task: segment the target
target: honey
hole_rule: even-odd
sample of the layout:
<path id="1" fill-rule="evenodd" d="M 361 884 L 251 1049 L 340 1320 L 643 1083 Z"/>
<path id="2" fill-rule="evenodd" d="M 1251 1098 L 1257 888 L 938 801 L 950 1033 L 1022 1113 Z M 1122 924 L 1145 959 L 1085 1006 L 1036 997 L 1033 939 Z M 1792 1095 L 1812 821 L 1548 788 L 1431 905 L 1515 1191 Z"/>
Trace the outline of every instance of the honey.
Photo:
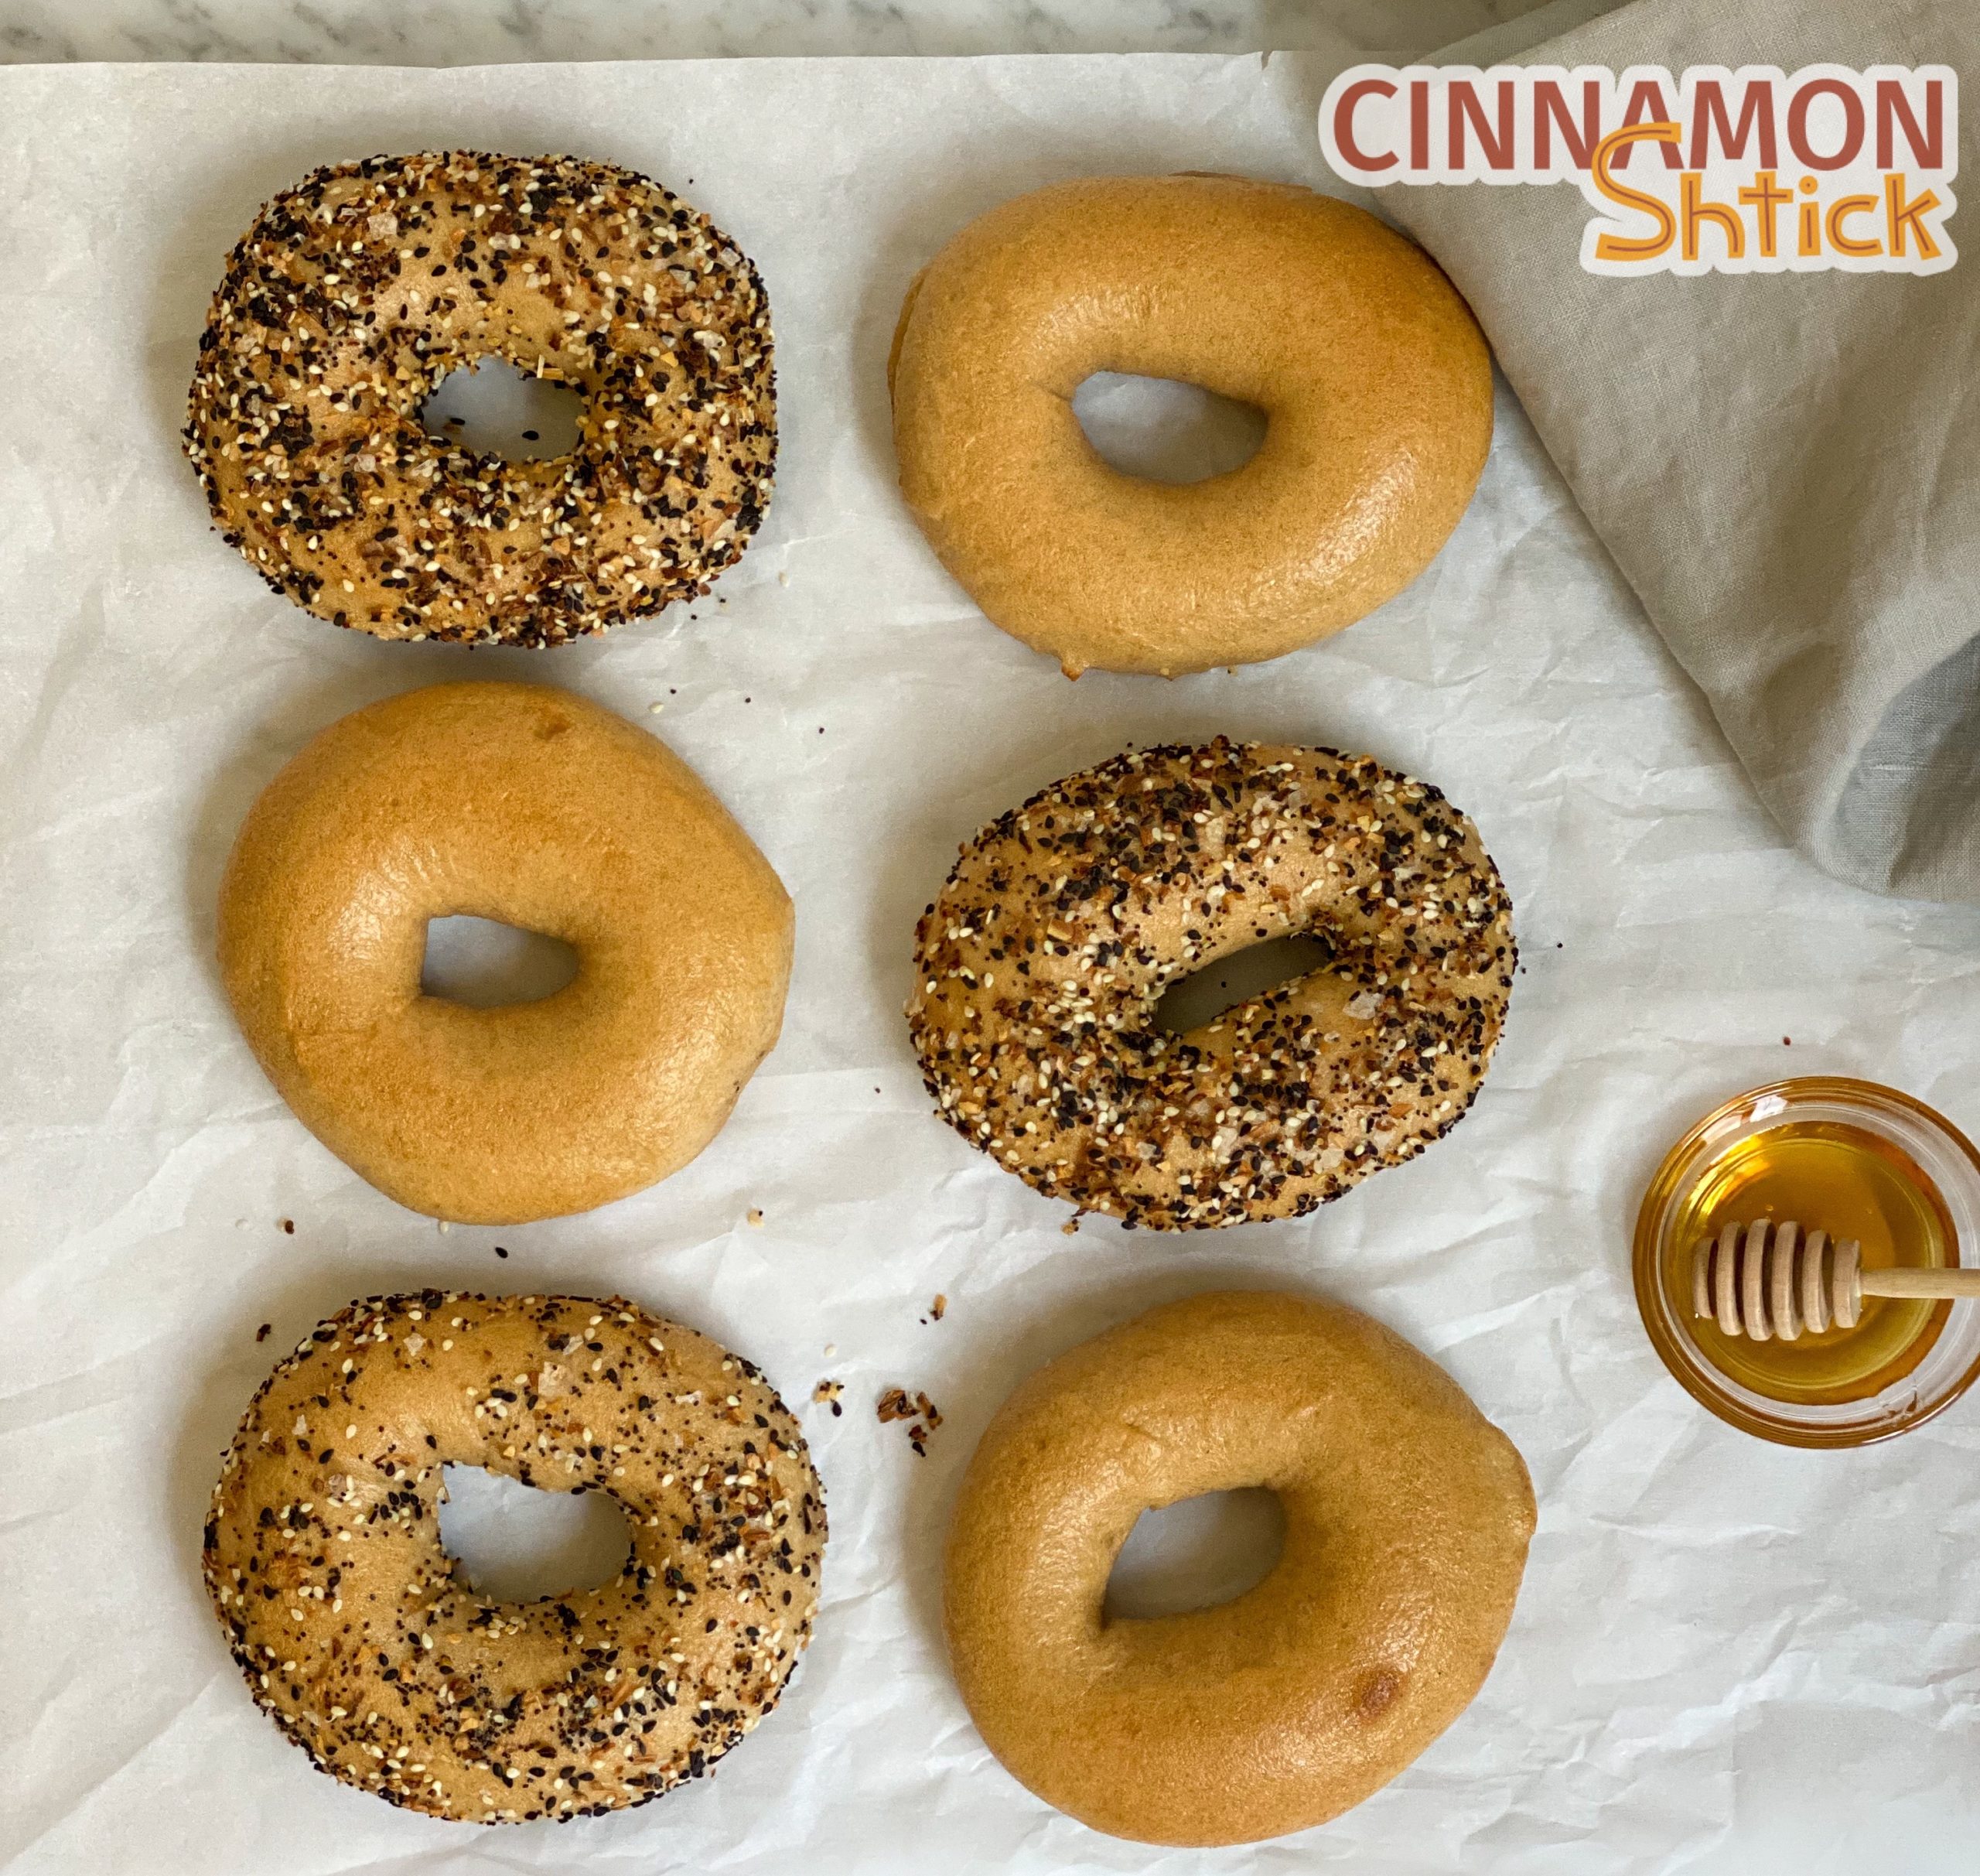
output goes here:
<path id="1" fill-rule="evenodd" d="M 1698 1169 L 1677 1208 L 1661 1250 L 1673 1295 L 1689 1288 L 1693 1249 L 1729 1222 L 1794 1220 L 1836 1239 L 1857 1239 L 1864 1269 L 1943 1267 L 1958 1263 L 1957 1236 L 1944 1201 L 1928 1174 L 1895 1142 L 1845 1121 L 1783 1119 L 1777 1124 L 1736 1139 Z M 1714 1322 L 1694 1320 L 1690 1331 L 1702 1356 L 1732 1380 L 1774 1401 L 1828 1404 L 1875 1396 L 1917 1368 L 1943 1331 L 1952 1309 L 1950 1302 L 1866 1297 L 1856 1325 L 1801 1335 L 1792 1341 L 1726 1336 Z"/>
<path id="2" fill-rule="evenodd" d="M 1980 1300 L 1864 1297 L 1856 1324 L 1783 1341 L 1725 1335 L 1714 1317 L 1697 1314 L 1692 1283 L 1694 1252 L 1727 1227 L 1790 1222 L 1859 1244 L 1864 1271 L 1980 1266 L 1980 1152 L 1947 1117 L 1903 1092 L 1866 1080 L 1812 1075 L 1770 1083 L 1732 1098 L 1698 1119 L 1674 1143 L 1647 1187 L 1637 1220 L 1632 1266 L 1635 1294 L 1651 1344 L 1672 1376 L 1700 1405 L 1739 1430 L 1773 1441 L 1810 1447 L 1859 1447 L 1918 1427 L 1954 1403 L 1980 1376 Z"/>

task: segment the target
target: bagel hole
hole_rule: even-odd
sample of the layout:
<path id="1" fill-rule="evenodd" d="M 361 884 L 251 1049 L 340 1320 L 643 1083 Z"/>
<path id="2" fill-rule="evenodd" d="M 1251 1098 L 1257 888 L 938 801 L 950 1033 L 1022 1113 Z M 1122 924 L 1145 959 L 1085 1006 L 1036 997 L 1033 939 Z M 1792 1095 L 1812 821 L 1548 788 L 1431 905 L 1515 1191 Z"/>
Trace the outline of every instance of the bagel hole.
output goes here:
<path id="1" fill-rule="evenodd" d="M 575 948 L 560 938 L 469 914 L 435 917 L 428 923 L 421 982 L 423 993 L 480 1009 L 539 1001 L 565 989 L 576 976 L 579 962 Z"/>
<path id="2" fill-rule="evenodd" d="M 428 432 L 444 441 L 508 460 L 544 460 L 570 455 L 577 446 L 584 398 L 574 388 L 525 373 L 504 359 L 490 355 L 455 371 L 432 392 L 422 410 L 422 422 Z"/>
<path id="3" fill-rule="evenodd" d="M 599 1492 L 558 1493 L 534 1488 L 480 1468 L 451 1463 L 442 1468 L 446 1492 L 438 1513 L 441 1543 L 475 1593 L 500 1601 L 525 1602 L 595 1589 L 618 1577 L 632 1554 L 632 1533 L 625 1513 L 609 1496 Z"/>
<path id="4" fill-rule="evenodd" d="M 1169 484 L 1190 484 L 1231 473 L 1248 462 L 1264 443 L 1268 420 L 1264 411 L 1186 381 L 1100 371 L 1091 374 L 1076 388 L 1071 402 L 1074 412 L 1091 446 L 1108 464 L 1127 476 Z"/>
<path id="5" fill-rule="evenodd" d="M 1313 972 L 1326 969 L 1333 962 L 1333 951 L 1323 940 L 1308 934 L 1296 934 L 1263 941 L 1229 955 L 1169 985 L 1157 1003 L 1153 1019 L 1159 1027 L 1175 1034 L 1183 1034 L 1214 1020 L 1227 1010 Z"/>
<path id="6" fill-rule="evenodd" d="M 1237 1599 L 1262 1581 L 1279 1561 L 1285 1530 L 1283 1508 L 1276 1494 L 1265 1488 L 1248 1488 L 1198 1495 L 1142 1512 L 1116 1558 L 1108 1584 L 1102 1615 L 1105 1621 L 1155 1619 L 1210 1608 Z"/>

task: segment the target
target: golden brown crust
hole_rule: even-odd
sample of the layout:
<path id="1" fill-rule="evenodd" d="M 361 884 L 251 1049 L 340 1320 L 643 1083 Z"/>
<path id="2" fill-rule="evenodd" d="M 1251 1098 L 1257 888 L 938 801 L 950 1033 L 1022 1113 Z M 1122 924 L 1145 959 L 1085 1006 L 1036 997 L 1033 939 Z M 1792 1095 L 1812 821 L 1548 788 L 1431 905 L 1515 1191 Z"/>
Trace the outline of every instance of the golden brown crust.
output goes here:
<path id="1" fill-rule="evenodd" d="M 756 1367 L 699 1334 L 616 1298 L 493 1297 L 432 1290 L 354 1302 L 302 1341 L 258 1392 L 227 1455 L 204 1533 L 204 1577 L 234 1653 L 258 1703 L 321 1769 L 400 1806 L 447 1818 L 487 1823 L 568 1817 L 639 1804 L 706 1770 L 773 1707 L 811 1634 L 827 1530 L 821 1492 L 798 1425 Z M 619 1576 L 600 1587 L 522 1604 L 492 1602 L 464 1584 L 440 1542 L 437 1517 L 446 1464 L 473 1464 L 550 1491 L 606 1492 L 628 1515 L 631 1551 Z"/>
<path id="2" fill-rule="evenodd" d="M 479 683 L 429 687 L 367 706 L 319 733 L 270 784 L 243 822 L 221 887 L 218 942 L 224 982 L 244 1035 L 279 1093 L 319 1140 L 374 1185 L 411 1209 L 460 1222 L 506 1224 L 584 1210 L 642 1189 L 686 1164 L 714 1136 L 779 1032 L 792 951 L 791 906 L 773 871 L 710 791 L 657 740 L 581 696 L 540 686 Z M 575 981 L 542 1001 L 487 1010 L 423 994 L 420 979 L 428 919 L 471 914 L 565 939 L 579 956 Z"/>
<path id="3" fill-rule="evenodd" d="M 1378 1170 L 1412 1157 L 1457 1123 L 1476 1094 L 1500 1033 L 1516 960 L 1509 898 L 1473 825 L 1434 788 L 1332 750 L 1218 742 L 1135 750 L 1048 788 L 977 835 L 918 925 L 909 1024 L 929 1090 L 958 1132 L 1043 1194 L 1152 1228 L 1173 1230 L 1305 1214 Z M 1169 984 L 1248 945 L 1299 932 L 1326 940 L 1331 963 L 1180 1036 L 1157 1026 L 1155 1008 Z"/>
<path id="4" fill-rule="evenodd" d="M 770 498 L 777 439 L 769 306 L 755 268 L 706 217 L 637 173 L 568 157 L 521 158 L 456 151 L 371 159 L 319 169 L 268 203 L 230 256 L 202 340 L 184 439 L 219 528 L 271 584 L 320 617 L 383 637 L 554 645 L 700 593 L 743 550 Z M 449 372 L 487 355 L 580 389 L 586 399 L 576 450 L 555 461 L 505 462 L 435 438 L 422 427 L 421 407 Z"/>
<path id="5" fill-rule="evenodd" d="M 1360 210 L 1306 190 L 1227 176 L 1174 176 L 1091 179 L 1063 183 L 1002 204 L 964 227 L 918 276 L 902 317 L 890 376 L 900 487 L 939 557 L 993 622 L 1077 674 L 1087 667 L 1168 675 L 1276 657 L 1340 629 L 1400 591 L 1429 563 L 1469 503 L 1489 449 L 1493 405 L 1489 352 L 1468 307 L 1428 256 Z M 1261 449 L 1240 470 L 1185 487 L 1141 480 L 1110 468 L 1087 442 L 1070 402 L 1081 381 L 1101 369 L 1187 381 L 1264 410 L 1269 424 Z"/>
<path id="6" fill-rule="evenodd" d="M 1285 1295 L 1221 1292 L 1162 1307 L 1082 1345 L 1029 1376 L 999 1410 L 969 1466 L 950 1533 L 945 1572 L 945 1629 L 957 1681 L 985 1743 L 1012 1774 L 1047 1803 L 1108 1833 L 1152 1843 L 1208 1845 L 1257 1840 L 1318 1824 L 1360 1802 L 1399 1772 L 1462 1712 L 1485 1680 L 1511 1618 L 1535 1515 L 1531 1485 L 1517 1452 L 1435 1365 L 1370 1318 L 1345 1307 Z M 1279 1563 L 1254 1590 L 1220 1607 L 1154 1620 L 1105 1620 L 1103 1601 L 1115 1556 L 1142 1511 L 1207 1492 L 1258 1485 L 1278 1494 L 1286 1524 Z"/>

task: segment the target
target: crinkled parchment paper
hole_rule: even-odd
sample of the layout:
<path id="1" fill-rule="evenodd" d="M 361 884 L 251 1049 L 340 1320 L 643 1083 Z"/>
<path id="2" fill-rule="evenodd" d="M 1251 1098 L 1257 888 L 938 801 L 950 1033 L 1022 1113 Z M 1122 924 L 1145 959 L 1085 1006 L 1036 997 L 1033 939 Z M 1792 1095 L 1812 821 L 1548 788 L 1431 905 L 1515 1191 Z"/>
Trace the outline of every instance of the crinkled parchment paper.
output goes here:
<path id="1" fill-rule="evenodd" d="M 1663 1375 L 1638 1326 L 1626 1266 L 1634 1200 L 1668 1140 L 1720 1097 L 1783 1071 L 1831 1070 L 1883 1078 L 1980 1121 L 1980 916 L 1859 896 L 1784 850 L 1696 696 L 1650 630 L 1508 398 L 1477 501 L 1438 562 L 1403 596 L 1327 645 L 1234 675 L 1066 680 L 984 622 L 935 564 L 893 493 L 882 361 L 910 275 L 966 217 L 1018 190 L 1080 172 L 1218 168 L 1320 182 L 1311 116 L 1327 71 L 1299 59 L 1152 58 L 389 70 L 22 68 L 0 72 L 0 741 L 5 1048 L 0 1051 L 0 1251 L 5 1282 L 0 1844 L 9 1871 L 204 1876 L 428 1871 L 1968 1871 L 1980 1837 L 1979 1407 L 1882 1448 L 1828 1457 L 1770 1447 L 1722 1428 Z M 279 1348 L 353 1294 L 432 1283 L 627 1293 L 694 1321 L 758 1358 L 794 1403 L 835 1375 L 848 1411 L 803 1406 L 834 1522 L 818 1639 L 781 1710 L 706 1782 L 616 1818 L 488 1833 L 405 1815 L 315 1774 L 249 1703 L 198 1584 L 200 1509 L 235 1419 Z M 960 1469 L 995 1403 L 1036 1362 L 1152 1301 L 1219 1283 L 1310 1288 L 1367 1307 L 1443 1362 L 1528 1456 L 1542 1512 L 1517 1618 L 1480 1700 L 1404 1776 L 1331 1827 L 1247 1851 L 1168 1854 L 1098 1837 L 1030 1799 L 985 1755 L 945 1673 L 937 1631 L 940 1538 Z M 452 142 L 593 155 L 655 173 L 707 209 L 762 265 L 777 316 L 785 453 L 766 531 L 710 600 L 570 650 L 511 655 L 382 644 L 319 624 L 268 592 L 213 534 L 174 437 L 204 306 L 227 249 L 266 196 L 323 161 Z M 316 728 L 368 699 L 463 673 L 548 678 L 649 723 L 702 772 L 769 853 L 799 906 L 798 957 L 783 1039 L 712 1147 L 663 1187 L 589 1216 L 504 1232 L 439 1228 L 373 1193 L 308 1137 L 263 1082 L 223 1006 L 211 959 L 214 892 L 227 842 L 254 794 Z M 1029 791 L 1127 743 L 1220 733 L 1363 748 L 1441 784 L 1478 820 L 1513 889 L 1525 958 L 1506 1041 L 1474 1113 L 1446 1142 L 1308 1220 L 1172 1240 L 1065 1218 L 934 1121 L 901 1022 L 912 924 L 964 836 Z M 872 1410 L 888 1385 L 927 1389 L 947 1417 L 921 1459 Z"/>

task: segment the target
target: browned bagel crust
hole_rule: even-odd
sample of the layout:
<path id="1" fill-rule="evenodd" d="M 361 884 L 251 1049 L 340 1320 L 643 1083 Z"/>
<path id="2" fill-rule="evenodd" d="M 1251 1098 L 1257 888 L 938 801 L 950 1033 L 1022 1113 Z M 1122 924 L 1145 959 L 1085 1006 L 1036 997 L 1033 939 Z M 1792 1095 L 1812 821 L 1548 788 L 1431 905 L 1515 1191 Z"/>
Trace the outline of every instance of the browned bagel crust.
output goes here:
<path id="1" fill-rule="evenodd" d="M 572 1817 L 640 1804 L 707 1770 L 774 1707 L 811 1633 L 827 1529 L 821 1491 L 798 1424 L 755 1366 L 701 1334 L 617 1298 L 491 1297 L 434 1290 L 355 1301 L 303 1340 L 257 1392 L 226 1457 L 204 1532 L 203 1576 L 253 1697 L 321 1770 L 398 1805 L 437 1816 L 486 1823 Z M 441 1545 L 436 1516 L 446 1463 L 474 1464 L 550 1491 L 606 1492 L 628 1513 L 632 1549 L 620 1574 L 600 1587 L 527 1604 L 498 1604 L 473 1593 Z"/>
<path id="2" fill-rule="evenodd" d="M 368 159 L 321 169 L 267 204 L 230 256 L 202 337 L 183 440 L 220 530 L 270 584 L 321 618 L 386 638 L 555 645 L 704 593 L 759 526 L 772 488 L 777 432 L 769 305 L 755 266 L 704 216 L 638 173 L 567 156 L 522 158 L 455 151 Z M 507 463 L 435 438 L 420 422 L 424 402 L 449 372 L 487 355 L 582 391 L 585 402 L 575 452 L 556 460 Z"/>
<path id="3" fill-rule="evenodd" d="M 1474 826 L 1433 787 L 1330 750 L 1220 740 L 1130 751 L 1043 791 L 978 833 L 917 926 L 909 1024 L 928 1089 L 957 1131 L 1044 1194 L 1155 1229 L 1174 1230 L 1306 1214 L 1377 1170 L 1411 1158 L 1456 1124 L 1475 1095 L 1500 1033 L 1516 960 L 1509 898 Z M 1179 1037 L 1158 1027 L 1153 1013 L 1167 985 L 1250 945 L 1298 932 L 1327 941 L 1330 964 Z"/>
<path id="4" fill-rule="evenodd" d="M 999 204 L 962 228 L 916 277 L 904 298 L 888 365 L 902 495 L 939 558 L 992 622 L 1077 675 L 1086 668 L 1170 675 L 1278 657 L 1342 628 L 1394 596 L 1428 566 L 1466 510 L 1487 457 L 1494 419 L 1490 352 L 1465 301 L 1427 255 L 1360 209 L 1307 189 L 1225 175 L 1168 175 L 1071 179 Z M 1087 441 L 1070 402 L 1082 381 L 1101 370 L 1190 381 L 1265 412 L 1268 426 L 1256 456 L 1235 470 L 1179 487 L 1113 469 Z"/>
<path id="5" fill-rule="evenodd" d="M 712 792 L 657 738 L 581 695 L 544 686 L 476 682 L 429 686 L 365 706 L 322 730 L 269 784 L 244 820 L 221 883 L 217 931 L 221 976 L 242 1032 L 277 1092 L 323 1143 L 377 1188 L 414 1210 L 463 1223 L 507 1224 L 584 1211 L 640 1191 L 684 1167 L 712 1140 L 780 1031 L 793 950 L 792 907 L 775 872 Z M 566 940 L 578 953 L 577 977 L 538 1002 L 480 1008 L 425 993 L 421 981 L 428 920 L 476 915 Z"/>
<path id="6" fill-rule="evenodd" d="M 1518 1452 L 1436 1365 L 1371 1318 L 1340 1306 L 1286 1295 L 1223 1292 L 1165 1305 L 1082 1344 L 1028 1377 L 998 1411 L 969 1464 L 949 1534 L 944 1580 L 945 1634 L 960 1690 L 985 1743 L 1011 1773 L 1044 1800 L 1099 1830 L 1137 1840 L 1197 1847 L 1258 1840 L 1324 1823 L 1394 1778 L 1462 1712 L 1485 1680 L 1512 1614 L 1535 1517 L 1532 1487 Z M 1107 1620 L 1104 1604 L 1113 1560 L 1141 1512 L 1207 1492 L 1259 1485 L 1278 1494 L 1285 1518 L 1280 1561 L 1253 1590 L 1221 1606 L 1153 1620 Z"/>

